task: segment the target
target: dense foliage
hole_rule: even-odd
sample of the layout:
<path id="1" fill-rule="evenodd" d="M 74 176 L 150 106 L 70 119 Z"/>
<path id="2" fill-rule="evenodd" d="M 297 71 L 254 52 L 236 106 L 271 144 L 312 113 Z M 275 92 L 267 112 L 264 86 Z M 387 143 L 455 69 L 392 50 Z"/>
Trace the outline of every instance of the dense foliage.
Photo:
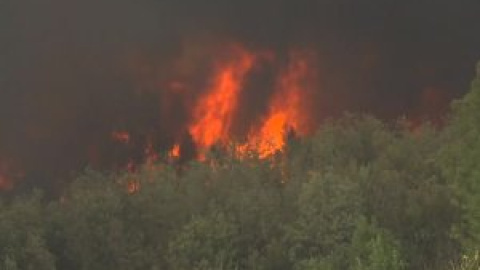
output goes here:
<path id="1" fill-rule="evenodd" d="M 67 269 L 71 270 L 146 269 L 266 269 L 375 270 L 432 269 L 479 269 L 478 250 L 480 246 L 480 105 L 480 73 L 469 94 L 455 104 L 451 119 L 443 130 L 439 131 L 427 125 L 413 128 L 408 123 L 402 122 L 389 126 L 373 118 L 348 115 L 338 120 L 327 123 L 312 137 L 291 140 L 285 152 L 266 160 L 250 157 L 236 158 L 227 151 L 213 153 L 207 162 L 191 162 L 180 170 L 172 164 L 158 164 L 155 169 L 146 168 L 136 173 L 107 174 L 88 170 L 72 182 L 59 200 L 47 201 L 37 192 L 0 202 L 0 269 Z M 133 190 L 126 187 L 133 183 L 140 188 Z"/>

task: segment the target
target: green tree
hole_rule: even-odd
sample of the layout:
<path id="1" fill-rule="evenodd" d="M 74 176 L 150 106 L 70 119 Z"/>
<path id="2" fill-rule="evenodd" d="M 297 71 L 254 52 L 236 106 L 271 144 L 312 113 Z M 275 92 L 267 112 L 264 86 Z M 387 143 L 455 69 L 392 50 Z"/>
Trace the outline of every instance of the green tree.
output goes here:
<path id="1" fill-rule="evenodd" d="M 399 244 L 387 230 L 379 228 L 374 224 L 369 223 L 364 217 L 358 220 L 352 241 L 351 259 L 353 259 L 352 264 L 352 270 L 383 270 L 385 269 L 398 270 L 406 269 L 406 264 L 402 257 Z"/>
<path id="2" fill-rule="evenodd" d="M 123 210 L 122 200 L 123 186 L 115 184 L 109 177 L 95 172 L 87 172 L 71 184 L 70 188 L 62 200 L 57 204 L 51 206 L 52 218 L 52 227 L 51 238 L 57 249 L 56 252 L 62 254 L 62 267 L 84 270 L 123 269 L 127 251 L 124 230 L 124 225 L 122 220 Z"/>
<path id="3" fill-rule="evenodd" d="M 469 255 L 464 255 L 457 264 L 453 264 L 452 269 L 453 270 L 476 270 L 480 269 L 480 255 L 478 251 L 474 252 Z"/>
<path id="4" fill-rule="evenodd" d="M 297 218 L 288 228 L 286 232 L 289 248 L 289 255 L 292 261 L 296 263 L 296 269 L 310 269 L 315 265 L 319 264 L 323 267 L 329 265 L 335 269 L 345 269 L 348 265 L 347 252 L 355 227 L 356 221 L 359 217 L 362 203 L 359 194 L 358 182 L 348 177 L 330 172 L 324 174 L 313 173 L 308 182 L 303 184 L 297 202 L 298 206 Z"/>
<path id="5" fill-rule="evenodd" d="M 49 250 L 46 239 L 45 220 L 45 214 L 41 200 L 41 194 L 35 193 L 28 197 L 19 196 L 12 202 L 4 205 L 0 204 L 0 269 L 19 269 L 32 270 L 36 269 L 45 270 L 51 270 L 55 269 L 55 257 Z"/>
<path id="6" fill-rule="evenodd" d="M 213 269 L 211 270 L 235 269 L 238 263 L 238 256 L 237 258 L 238 249 L 236 241 L 239 229 L 226 214 L 213 212 L 209 216 L 195 217 L 187 224 L 183 228 L 170 242 L 167 259 L 171 269 L 187 269 L 204 270 Z"/>
<path id="7" fill-rule="evenodd" d="M 477 250 L 480 246 L 480 195 L 480 166 L 478 166 L 480 158 L 480 64 L 478 62 L 476 78 L 472 81 L 471 90 L 463 98 L 453 104 L 453 114 L 445 133 L 446 141 L 441 153 L 441 164 L 443 169 L 443 173 L 456 192 L 457 198 L 457 202 L 462 211 L 462 220 L 458 225 L 455 232 L 456 236 L 462 241 L 463 245 L 466 250 Z"/>
<path id="8" fill-rule="evenodd" d="M 364 195 L 366 199 L 366 214 L 378 221 L 379 226 L 389 230 L 395 238 L 401 240 L 401 244 L 404 248 L 406 259 L 412 269 L 421 269 L 428 267 L 435 269 L 446 264 L 449 256 L 456 254 L 457 246 L 450 233 L 453 225 L 458 219 L 458 210 L 452 203 L 453 194 L 436 162 L 438 149 L 441 144 L 436 131 L 426 126 L 413 133 L 407 130 L 397 132 L 395 139 L 380 153 L 377 161 L 370 166 L 370 175 L 367 182 L 362 184 Z"/>

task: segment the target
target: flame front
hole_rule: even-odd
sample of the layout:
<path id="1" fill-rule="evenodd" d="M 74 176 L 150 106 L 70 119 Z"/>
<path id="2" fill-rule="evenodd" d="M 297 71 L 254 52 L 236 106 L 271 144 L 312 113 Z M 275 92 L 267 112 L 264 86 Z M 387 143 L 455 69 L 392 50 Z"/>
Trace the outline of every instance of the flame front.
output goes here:
<path id="1" fill-rule="evenodd" d="M 167 88 L 172 89 L 183 102 L 176 102 L 177 107 L 166 106 L 181 110 L 183 105 L 188 109 L 185 123 L 178 123 L 178 128 L 172 138 L 174 143 L 167 148 L 156 148 L 162 145 L 151 134 L 131 133 L 125 130 L 116 130 L 111 133 L 111 139 L 119 144 L 116 148 L 124 145 L 126 152 L 133 153 L 135 158 L 119 164 L 119 168 L 124 168 L 131 173 L 137 173 L 138 163 L 143 162 L 150 171 L 156 171 L 161 160 L 180 165 L 192 158 L 202 161 L 206 160 L 206 153 L 215 144 L 228 147 L 233 140 L 244 137 L 246 141 L 232 150 L 240 157 L 250 153 L 262 159 L 267 158 L 285 149 L 288 134 L 306 135 L 312 128 L 309 116 L 311 112 L 309 104 L 311 91 L 316 85 L 316 70 L 314 64 L 316 56 L 304 51 L 292 51 L 285 60 L 270 51 L 251 51 L 237 44 L 221 47 L 208 57 L 210 58 L 206 67 L 202 59 L 198 64 L 202 68 L 214 66 L 212 70 L 205 80 L 205 89 L 197 88 L 189 81 L 196 68 L 190 68 L 195 62 L 189 63 L 189 69 L 183 70 L 184 65 L 180 65 L 180 75 L 174 76 L 175 80 L 168 80 Z M 257 92 L 250 91 L 259 91 L 258 96 L 265 106 L 264 114 L 244 116 L 241 110 L 247 110 L 250 104 L 246 103 L 244 97 L 256 97 Z M 258 76 L 268 76 L 266 89 L 249 88 Z M 133 183 L 128 189 L 133 192 L 139 187 Z M 139 147 L 143 147 L 143 155 L 133 151 Z M 170 99 L 166 96 L 163 100 L 167 104 Z M 249 92 L 245 91 L 247 82 Z M 164 150 L 166 155 L 161 154 Z"/>
<path id="2" fill-rule="evenodd" d="M 260 158 L 265 158 L 279 151 L 283 150 L 286 144 L 286 139 L 288 131 L 292 130 L 299 134 L 304 134 L 308 132 L 308 127 L 309 121 L 308 116 L 308 94 L 311 87 L 315 86 L 315 81 L 311 71 L 310 55 L 301 53 L 292 53 L 288 67 L 281 73 L 277 80 L 275 93 L 269 107 L 268 114 L 263 120 L 259 128 L 252 130 L 249 135 L 247 143 L 239 147 L 238 150 L 241 154 L 247 150 L 258 153 Z"/>
<path id="3" fill-rule="evenodd" d="M 211 88 L 207 92 L 196 104 L 193 114 L 193 122 L 189 127 L 189 131 L 192 136 L 194 141 L 199 149 L 206 149 L 220 141 L 225 141 L 229 139 L 229 133 L 233 117 L 237 109 L 238 97 L 243 85 L 246 75 L 251 69 L 255 60 L 255 56 L 239 47 L 232 48 L 233 56 L 231 60 L 225 63 L 219 64 L 213 80 Z"/>

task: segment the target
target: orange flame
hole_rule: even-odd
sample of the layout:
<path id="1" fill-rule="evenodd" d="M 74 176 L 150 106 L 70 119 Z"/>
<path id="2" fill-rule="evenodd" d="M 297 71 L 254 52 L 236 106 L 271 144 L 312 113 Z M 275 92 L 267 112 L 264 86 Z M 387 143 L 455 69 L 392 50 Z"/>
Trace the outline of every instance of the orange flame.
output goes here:
<path id="1" fill-rule="evenodd" d="M 182 149 L 190 149 L 188 145 L 193 144 L 192 155 L 197 155 L 197 159 L 201 161 L 206 159 L 205 155 L 207 150 L 217 143 L 227 146 L 234 137 L 235 119 L 241 119 L 237 114 L 245 83 L 254 67 L 262 67 L 265 62 L 268 68 L 280 63 L 273 52 L 259 51 L 252 52 L 237 44 L 232 44 L 225 50 L 220 50 L 222 56 L 213 63 L 214 67 L 206 89 L 198 96 L 191 99 L 192 89 L 184 79 L 188 79 L 188 72 L 171 81 L 167 86 L 181 98 L 185 98 L 184 106 L 192 108 L 189 122 L 185 128 L 189 132 L 188 142 L 177 137 L 173 138 L 176 143 L 167 153 L 167 158 L 171 161 L 178 160 L 183 153 Z M 266 114 L 258 119 L 248 130 L 246 142 L 236 147 L 233 151 L 241 156 L 247 153 L 252 153 L 260 158 L 265 158 L 284 150 L 289 130 L 304 136 L 312 129 L 310 118 L 309 94 L 316 83 L 315 79 L 316 71 L 313 61 L 316 57 L 308 51 L 293 51 L 289 56 L 287 64 L 277 75 L 272 96 L 268 103 Z M 154 168 L 154 164 L 158 159 L 158 155 L 150 143 L 145 150 L 145 155 L 148 167 Z M 115 141 L 128 144 L 132 141 L 128 132 L 118 131 L 112 133 L 112 137 Z M 135 166 L 131 163 L 127 171 L 135 171 Z M 188 143 L 186 147 L 183 143 Z"/>
<path id="2" fill-rule="evenodd" d="M 168 155 L 170 159 L 178 159 L 180 156 L 180 146 L 179 144 L 175 144 L 169 152 Z"/>
<path id="3" fill-rule="evenodd" d="M 127 191 L 130 195 L 131 194 L 138 192 L 140 188 L 140 183 L 136 180 L 131 180 L 127 182 Z"/>
<path id="4" fill-rule="evenodd" d="M 232 49 L 234 57 L 229 62 L 220 64 L 214 77 L 212 85 L 205 96 L 201 97 L 194 109 L 193 122 L 189 127 L 189 131 L 192 136 L 195 143 L 201 149 L 205 149 L 220 141 L 224 141 L 228 139 L 231 122 L 237 107 L 238 96 L 242 88 L 243 81 L 255 62 L 255 56 L 237 46 Z"/>
<path id="5" fill-rule="evenodd" d="M 309 88 L 315 85 L 311 71 L 310 57 L 309 54 L 299 53 L 292 53 L 290 65 L 281 73 L 277 81 L 276 92 L 270 104 L 268 113 L 259 128 L 250 132 L 247 143 L 239 147 L 237 151 L 244 154 L 246 149 L 256 151 L 260 158 L 265 158 L 275 153 L 284 149 L 286 142 L 287 131 L 292 129 L 300 134 L 304 134 L 308 132 L 308 96 Z"/>

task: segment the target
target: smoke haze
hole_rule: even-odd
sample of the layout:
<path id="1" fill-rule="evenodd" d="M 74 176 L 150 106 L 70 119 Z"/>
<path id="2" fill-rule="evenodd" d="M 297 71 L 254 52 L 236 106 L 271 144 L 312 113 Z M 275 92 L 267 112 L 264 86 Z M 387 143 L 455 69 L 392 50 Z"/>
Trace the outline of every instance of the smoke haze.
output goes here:
<path id="1" fill-rule="evenodd" d="M 25 178 L 24 185 L 47 185 L 72 171 L 83 169 L 88 163 L 96 163 L 101 168 L 127 162 L 127 158 L 141 157 L 143 149 L 133 147 L 118 147 L 118 142 L 111 141 L 111 132 L 118 130 L 128 130 L 135 145 L 144 145 L 146 140 L 153 137 L 154 147 L 160 151 L 166 151 L 181 138 L 189 140 L 185 125 L 190 119 L 195 102 L 207 88 L 216 62 L 229 61 L 228 44 L 240 44 L 250 51 L 266 56 L 249 71 L 239 103 L 235 121 L 241 123 L 232 127 L 235 133 L 245 135 L 249 124 L 268 110 L 267 102 L 273 95 L 272 86 L 281 67 L 287 65 L 291 50 L 314 51 L 318 84 L 312 92 L 312 118 L 318 125 L 324 118 L 337 116 L 345 110 L 371 113 L 383 119 L 392 119 L 405 115 L 412 118 L 441 117 L 448 108 L 448 103 L 466 92 L 474 72 L 475 62 L 480 59 L 480 2 L 473 0 L 406 1 L 380 0 L 364 1 L 304 0 L 289 1 L 257 0 L 232 1 L 116 0 L 5 0 L 0 3 L 0 158 L 0 171 L 8 171 L 11 178 Z M 275 56 L 274 64 L 269 59 L 269 53 Z"/>

